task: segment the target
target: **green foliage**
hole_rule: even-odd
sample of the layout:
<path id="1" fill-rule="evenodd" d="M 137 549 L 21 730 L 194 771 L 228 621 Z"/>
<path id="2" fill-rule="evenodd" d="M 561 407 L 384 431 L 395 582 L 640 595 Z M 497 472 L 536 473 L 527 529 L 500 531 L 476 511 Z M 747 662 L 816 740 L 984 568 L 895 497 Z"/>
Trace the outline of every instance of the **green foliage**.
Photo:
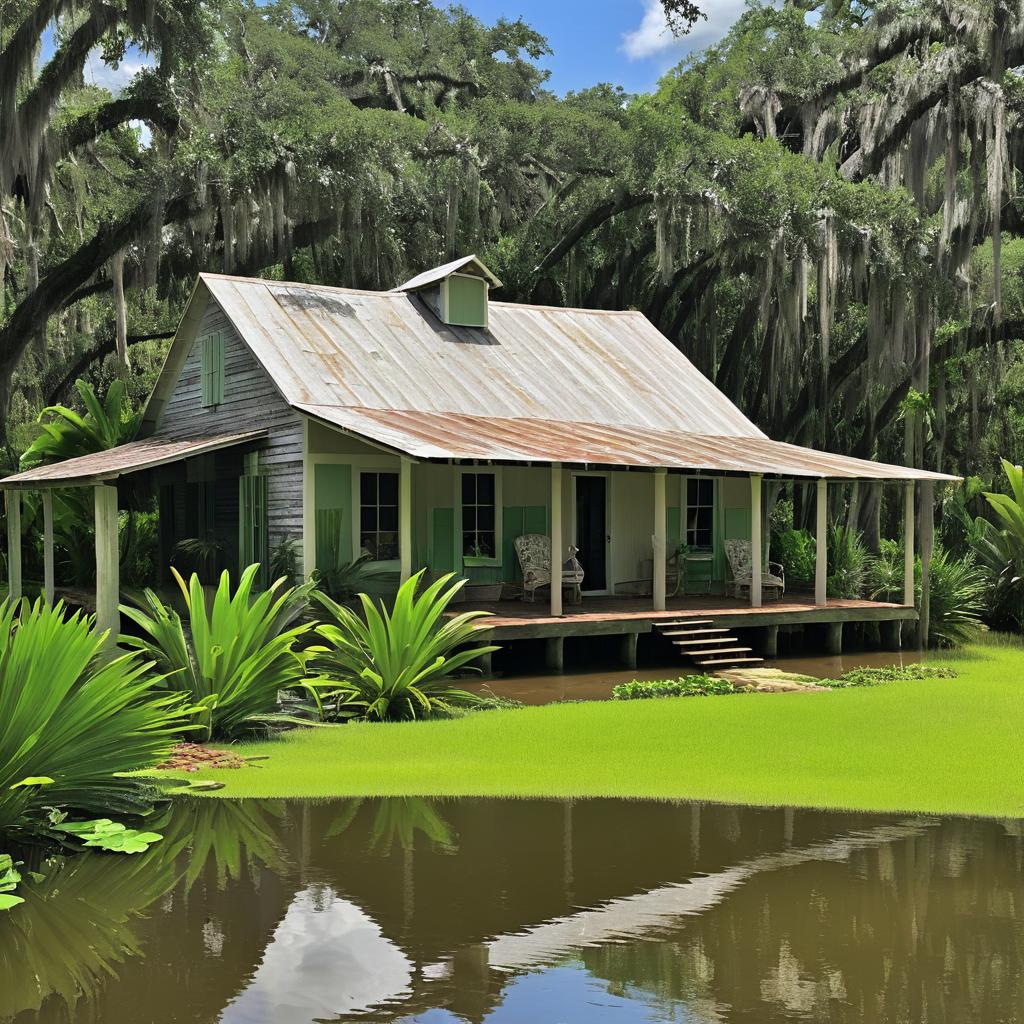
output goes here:
<path id="1" fill-rule="evenodd" d="M 726 680 L 706 674 L 697 674 L 682 677 L 676 680 L 648 681 L 635 680 L 631 682 L 613 686 L 612 697 L 616 700 L 634 700 L 667 697 L 685 697 L 722 695 L 740 692 L 733 684 Z"/>
<path id="2" fill-rule="evenodd" d="M 0 911 L 8 910 L 15 906 L 24 903 L 24 898 L 14 895 L 14 891 L 21 881 L 21 875 L 18 869 L 20 862 L 16 863 L 9 854 L 0 854 Z"/>
<path id="3" fill-rule="evenodd" d="M 313 583 L 282 589 L 281 579 L 255 597 L 252 590 L 260 566 L 253 564 L 244 570 L 233 594 L 229 572 L 222 573 L 217 590 L 209 600 L 196 574 L 187 582 L 172 568 L 184 599 L 189 628 L 186 632 L 180 616 L 147 588 L 138 608 L 122 606 L 122 612 L 142 630 L 143 638 L 125 635 L 121 642 L 146 654 L 164 677 L 164 686 L 188 696 L 200 710 L 196 721 L 203 726 L 206 738 L 231 738 L 268 724 L 278 704 L 278 692 L 300 684 L 305 675 L 305 659 L 295 646 L 313 624 L 292 625 L 307 606 Z"/>
<path id="4" fill-rule="evenodd" d="M 37 417 L 43 433 L 26 449 L 21 458 L 21 467 L 24 469 L 110 449 L 134 439 L 142 419 L 142 410 L 133 410 L 123 380 L 114 380 L 108 389 L 105 400 L 101 402 L 91 384 L 78 379 L 75 384 L 86 411 L 84 416 L 72 409 L 63 405 L 47 406 Z"/>
<path id="5" fill-rule="evenodd" d="M 444 575 L 417 594 L 424 572 L 420 571 L 400 586 L 390 612 L 382 601 L 378 607 L 364 594 L 360 594 L 363 617 L 321 593 L 314 594 L 334 621 L 317 627 L 317 633 L 329 646 L 314 649 L 312 668 L 324 679 L 316 686 L 341 717 L 360 717 L 376 721 L 424 718 L 452 707 L 477 703 L 479 697 L 451 685 L 452 674 L 497 648 L 491 645 L 473 646 L 484 612 L 472 611 L 445 618 L 446 609 L 465 581 L 452 582 L 453 574 Z"/>
<path id="6" fill-rule="evenodd" d="M 862 598 L 867 590 L 871 556 L 859 533 L 841 525 L 832 524 L 829 529 L 827 542 L 828 564 L 827 595 L 836 598 Z"/>
<path id="7" fill-rule="evenodd" d="M 45 828 L 47 807 L 99 812 L 136 810 L 147 805 L 149 796 L 142 781 L 118 774 L 150 767 L 164 759 L 181 731 L 189 726 L 192 712 L 182 695 L 161 691 L 148 663 L 135 653 L 104 655 L 103 639 L 81 613 L 69 616 L 61 603 L 50 609 L 41 600 L 32 605 L 0 602 L 0 783 L 0 830 L 18 827 Z"/>
<path id="8" fill-rule="evenodd" d="M 1008 625 L 1019 630 L 1024 627 L 1024 469 L 1003 459 L 1002 464 L 1011 493 L 984 492 L 984 496 L 997 518 L 997 524 L 981 517 L 975 518 L 973 529 L 969 533 L 969 540 L 980 562 L 991 574 L 992 584 L 988 602 L 990 615 L 995 625 Z"/>
<path id="9" fill-rule="evenodd" d="M 294 586 L 299 576 L 299 548 L 298 541 L 293 538 L 284 538 L 276 545 L 270 555 L 269 571 L 272 579 L 283 579 L 286 586 Z"/>
<path id="10" fill-rule="evenodd" d="M 819 685 L 833 689 L 840 689 L 867 686 L 873 686 L 893 682 L 932 679 L 941 679 L 958 678 L 958 673 L 952 668 L 921 663 L 913 663 L 903 666 L 879 667 L 857 667 L 845 673 L 836 679 L 819 679 Z"/>
<path id="11" fill-rule="evenodd" d="M 812 587 L 815 579 L 816 553 L 816 543 L 814 538 L 806 529 L 786 529 L 776 535 L 772 543 L 772 558 L 784 565 L 787 583 L 791 587 Z"/>
<path id="12" fill-rule="evenodd" d="M 63 822 L 53 826 L 50 831 L 71 836 L 80 841 L 83 846 L 96 848 L 111 852 L 133 854 L 145 852 L 153 843 L 160 841 L 163 837 L 159 833 L 129 829 L 124 825 L 106 818 L 80 822 Z"/>

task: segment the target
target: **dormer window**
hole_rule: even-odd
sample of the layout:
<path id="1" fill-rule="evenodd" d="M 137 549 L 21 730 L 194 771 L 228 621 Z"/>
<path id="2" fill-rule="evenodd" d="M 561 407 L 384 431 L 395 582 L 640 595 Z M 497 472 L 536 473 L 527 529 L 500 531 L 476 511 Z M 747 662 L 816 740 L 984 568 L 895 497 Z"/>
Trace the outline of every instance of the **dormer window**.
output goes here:
<path id="1" fill-rule="evenodd" d="M 398 291 L 417 293 L 443 322 L 452 326 L 483 328 L 488 327 L 488 299 L 490 287 L 500 287 L 501 283 L 489 269 L 474 256 L 468 256 L 418 275 L 399 287 Z"/>

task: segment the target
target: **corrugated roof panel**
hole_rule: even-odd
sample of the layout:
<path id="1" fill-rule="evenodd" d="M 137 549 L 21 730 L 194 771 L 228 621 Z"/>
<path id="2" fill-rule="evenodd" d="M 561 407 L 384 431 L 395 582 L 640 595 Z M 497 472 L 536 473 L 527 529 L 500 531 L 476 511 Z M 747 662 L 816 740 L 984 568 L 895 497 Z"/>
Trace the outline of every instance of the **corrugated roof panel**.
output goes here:
<path id="1" fill-rule="evenodd" d="M 11 487 L 38 488 L 91 483 L 114 479 L 122 475 L 169 463 L 264 437 L 267 431 L 259 430 L 242 433 L 201 435 L 183 438 L 179 437 L 156 436 L 131 442 L 112 449 L 72 458 L 61 462 L 38 467 L 0 479 L 0 489 Z"/>
<path id="2" fill-rule="evenodd" d="M 526 419 L 569 420 L 750 437 L 765 436 L 640 313 L 568 309 L 491 302 L 488 329 L 451 327 L 440 322 L 416 296 L 397 292 L 379 293 L 204 274 L 201 279 L 291 404 L 328 405 Z"/>
<path id="3" fill-rule="evenodd" d="M 319 419 L 387 447 L 423 459 L 470 459 L 519 462 L 553 462 L 645 468 L 660 467 L 692 471 L 754 473 L 785 477 L 897 480 L 926 479 L 956 481 L 956 477 L 811 450 L 764 438 L 717 436 L 648 428 L 581 422 L 470 416 L 454 413 L 425 413 L 414 411 L 376 410 L 305 404 L 301 410 Z"/>

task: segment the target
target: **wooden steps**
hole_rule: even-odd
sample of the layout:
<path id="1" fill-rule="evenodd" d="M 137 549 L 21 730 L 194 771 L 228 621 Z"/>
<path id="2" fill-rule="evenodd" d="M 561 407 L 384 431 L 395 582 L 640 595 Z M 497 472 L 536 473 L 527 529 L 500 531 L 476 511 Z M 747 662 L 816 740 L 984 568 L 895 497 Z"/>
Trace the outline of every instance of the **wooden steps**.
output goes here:
<path id="1" fill-rule="evenodd" d="M 730 635 L 730 628 L 715 626 L 713 619 L 683 619 L 655 623 L 655 628 L 678 649 L 680 653 L 704 669 L 717 669 L 741 665 L 749 666 L 762 663 L 763 659 L 753 654 L 752 647 L 740 645 L 737 637 Z"/>

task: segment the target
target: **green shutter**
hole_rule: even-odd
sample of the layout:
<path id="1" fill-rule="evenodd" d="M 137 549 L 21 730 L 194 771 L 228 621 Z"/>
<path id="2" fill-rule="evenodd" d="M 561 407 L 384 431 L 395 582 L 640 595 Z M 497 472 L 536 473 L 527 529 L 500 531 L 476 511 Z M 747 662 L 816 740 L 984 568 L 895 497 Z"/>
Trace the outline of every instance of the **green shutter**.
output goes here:
<path id="1" fill-rule="evenodd" d="M 224 399 L 224 345 L 222 332 L 215 332 L 201 338 L 201 376 L 202 406 L 209 407 L 221 404 Z"/>
<path id="2" fill-rule="evenodd" d="M 455 514 L 453 508 L 434 508 L 432 518 L 431 568 L 435 574 L 455 571 Z"/>
<path id="3" fill-rule="evenodd" d="M 313 467 L 313 507 L 315 511 L 316 545 L 316 567 L 321 570 L 334 569 L 352 562 L 352 519 L 359 512 L 352 509 L 352 467 L 344 463 L 320 462 Z"/>
<path id="4" fill-rule="evenodd" d="M 267 582 L 269 553 L 268 528 L 268 479 L 264 474 L 246 475 L 239 477 L 239 571 L 254 563 L 260 563 L 259 583 L 265 586 Z"/>

